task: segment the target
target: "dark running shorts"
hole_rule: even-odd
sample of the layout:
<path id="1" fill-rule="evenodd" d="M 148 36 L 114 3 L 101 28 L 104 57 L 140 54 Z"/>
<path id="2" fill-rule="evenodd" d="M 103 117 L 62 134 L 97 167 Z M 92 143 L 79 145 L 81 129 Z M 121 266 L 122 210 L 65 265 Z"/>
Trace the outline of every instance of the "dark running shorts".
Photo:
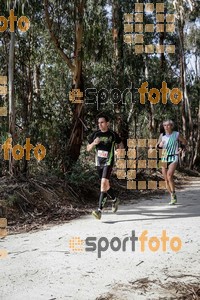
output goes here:
<path id="1" fill-rule="evenodd" d="M 112 166 L 107 166 L 101 167 L 97 166 L 97 171 L 100 179 L 104 178 L 109 179 L 111 175 L 112 170 Z"/>
<path id="2" fill-rule="evenodd" d="M 174 160 L 170 162 L 167 162 L 167 170 L 171 164 L 174 163 L 178 163 L 178 155 L 174 155 Z"/>
<path id="3" fill-rule="evenodd" d="M 173 162 L 167 162 L 167 170 L 171 164 L 174 163 L 178 163 L 175 161 L 176 162 L 172 161 Z"/>

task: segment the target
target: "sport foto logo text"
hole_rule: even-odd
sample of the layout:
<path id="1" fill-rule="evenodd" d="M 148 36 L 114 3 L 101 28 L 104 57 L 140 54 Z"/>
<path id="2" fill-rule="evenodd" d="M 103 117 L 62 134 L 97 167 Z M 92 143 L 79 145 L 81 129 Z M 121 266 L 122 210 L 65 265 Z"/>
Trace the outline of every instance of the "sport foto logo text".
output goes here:
<path id="1" fill-rule="evenodd" d="M 17 26 L 18 28 L 21 32 L 25 32 L 29 29 L 30 25 L 30 21 L 29 20 L 26 16 L 22 16 L 17 20 L 17 16 L 14 15 L 14 11 L 12 8 L 10 11 L 10 16 L 8 17 L 8 21 L 4 16 L 0 16 L 0 32 L 3 32 L 7 30 L 8 26 L 8 22 L 9 22 L 10 32 L 14 32 L 15 26 L 15 21 L 17 21 Z"/>
<path id="2" fill-rule="evenodd" d="M 157 252 L 161 247 L 161 251 L 166 252 L 167 250 L 167 242 L 170 249 L 174 252 L 180 251 L 182 247 L 182 243 L 181 239 L 177 236 L 170 238 L 167 235 L 166 230 L 162 230 L 162 234 L 159 239 L 159 237 L 155 236 L 148 238 L 148 230 L 144 230 L 139 237 L 135 235 L 135 230 L 132 230 L 132 235 L 121 240 L 119 237 L 113 237 L 110 241 L 105 237 L 100 237 L 98 240 L 97 237 L 87 237 L 84 242 L 80 237 L 75 237 L 69 240 L 69 248 L 74 252 L 82 252 L 84 251 L 89 252 L 93 252 L 97 251 L 97 257 L 101 259 L 102 252 L 106 252 L 110 246 L 110 248 L 112 251 L 116 252 L 120 250 L 124 252 L 126 251 L 127 242 L 131 240 L 131 251 L 134 252 L 136 251 L 136 242 L 139 242 L 140 248 L 138 249 L 142 252 L 146 252 L 144 251 L 149 250 L 152 252 Z M 85 242 L 85 249 L 83 246 Z"/>
<path id="3" fill-rule="evenodd" d="M 171 33 L 175 32 L 175 14 L 170 14 L 166 13 L 165 3 L 135 3 L 135 11 L 132 13 L 124 13 L 124 42 L 130 45 L 134 44 L 135 54 L 139 54 L 146 53 L 150 54 L 157 53 L 175 53 L 175 45 L 165 44 L 154 44 L 153 41 L 156 41 L 155 37 L 156 37 L 155 33 L 157 34 L 164 33 L 166 36 L 166 33 Z M 154 32 L 154 36 L 151 40 L 150 44 L 144 44 L 146 35 Z M 151 18 L 154 23 L 145 24 L 145 21 L 149 22 L 149 14 L 151 14 Z"/>
<path id="4" fill-rule="evenodd" d="M 97 109 L 101 104 L 106 104 L 109 99 L 116 105 L 120 103 L 125 104 L 126 102 L 126 95 L 130 94 L 131 101 L 133 104 L 133 99 L 136 99 L 133 97 L 134 91 L 133 93 L 132 82 L 131 84 L 131 88 L 126 88 L 122 93 L 117 87 L 109 91 L 105 88 L 101 88 L 99 91 L 95 88 L 87 88 L 84 93 L 79 90 L 81 89 L 74 89 L 69 92 L 69 100 L 73 103 L 77 103 L 77 104 L 85 102 L 85 104 L 93 104 L 97 103 Z M 173 88 L 171 91 L 167 86 L 167 84 L 164 80 L 162 83 L 162 86 L 160 90 L 156 88 L 152 88 L 148 90 L 148 81 L 142 83 L 140 88 L 136 89 L 140 96 L 140 104 L 145 104 L 146 100 L 145 94 L 148 94 L 148 101 L 155 105 L 159 103 L 162 94 L 162 104 L 166 105 L 169 97 L 172 104 L 178 105 L 182 101 L 183 95 L 181 90 L 177 88 Z M 84 101 L 83 98 L 83 93 L 84 95 Z"/>
<path id="5" fill-rule="evenodd" d="M 7 94 L 7 76 L 0 76 L 0 96 L 6 96 Z M 0 116 L 7 116 L 7 107 L 3 106 L 5 107 L 0 107 Z"/>
<path id="6" fill-rule="evenodd" d="M 6 231 L 7 223 L 7 219 L 5 218 L 0 218 L 0 239 L 3 238 L 5 238 L 7 235 L 7 229 Z M 5 249 L 0 249 L 0 259 L 7 257 L 8 253 L 9 252 Z"/>
<path id="7" fill-rule="evenodd" d="M 23 148 L 22 146 L 18 144 L 13 147 L 12 146 L 12 138 L 8 138 L 4 143 L 2 146 L 2 148 L 4 151 L 4 158 L 5 160 L 9 160 L 9 152 L 11 152 L 14 159 L 17 160 L 21 160 L 24 156 L 24 149 L 26 152 L 26 160 L 30 160 L 30 151 L 32 150 L 34 151 L 34 155 L 37 160 L 40 161 L 46 156 L 46 149 L 42 144 L 38 144 L 35 148 L 30 142 L 30 138 L 26 138 L 26 143 Z"/>

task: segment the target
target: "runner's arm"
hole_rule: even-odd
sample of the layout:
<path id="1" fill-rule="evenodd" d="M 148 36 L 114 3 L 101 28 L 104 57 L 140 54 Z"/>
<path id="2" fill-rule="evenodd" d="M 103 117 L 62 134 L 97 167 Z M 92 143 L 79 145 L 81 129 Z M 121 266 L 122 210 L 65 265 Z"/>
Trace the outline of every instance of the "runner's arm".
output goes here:
<path id="1" fill-rule="evenodd" d="M 158 149 L 163 147 L 160 146 L 160 142 L 161 144 L 163 134 L 160 134 L 159 139 L 158 137 L 158 141 L 156 147 Z"/>
<path id="2" fill-rule="evenodd" d="M 120 142 L 120 143 L 116 145 L 116 150 L 119 149 L 124 149 L 124 145 L 123 142 Z"/>
<path id="3" fill-rule="evenodd" d="M 114 134 L 115 143 L 116 147 L 116 151 L 118 149 L 124 149 L 124 145 L 120 136 L 115 132 L 113 132 Z"/>
<path id="4" fill-rule="evenodd" d="M 184 150 L 185 151 L 187 143 L 186 139 L 179 135 L 178 139 L 180 142 L 180 146 L 178 150 L 179 150 L 179 154 L 180 153 Z"/>
<path id="5" fill-rule="evenodd" d="M 187 142 L 185 138 L 184 138 L 179 134 L 178 140 L 184 145 L 187 145 Z"/>
<path id="6" fill-rule="evenodd" d="M 93 142 L 87 145 L 87 150 L 88 152 L 92 150 L 93 148 L 94 147 L 98 144 L 100 143 L 100 139 L 97 137 Z"/>
<path id="7" fill-rule="evenodd" d="M 93 141 L 92 143 L 87 145 L 87 151 L 90 152 L 93 148 L 95 145 Z"/>
<path id="8" fill-rule="evenodd" d="M 124 145 L 122 141 L 120 143 L 116 145 L 115 155 L 118 156 L 120 153 L 120 149 L 124 149 Z"/>

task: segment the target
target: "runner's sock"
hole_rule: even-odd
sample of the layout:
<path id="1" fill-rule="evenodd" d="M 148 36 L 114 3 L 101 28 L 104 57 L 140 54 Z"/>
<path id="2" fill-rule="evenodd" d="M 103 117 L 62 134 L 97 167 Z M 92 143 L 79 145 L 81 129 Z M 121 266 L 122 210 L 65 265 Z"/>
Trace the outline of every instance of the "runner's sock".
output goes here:
<path id="1" fill-rule="evenodd" d="M 112 199 L 113 200 L 116 198 L 114 190 L 111 188 L 107 191 L 107 193 Z"/>
<path id="2" fill-rule="evenodd" d="M 106 200 L 107 196 L 106 198 L 106 193 L 105 192 L 101 192 L 99 198 L 99 209 L 102 210 L 104 205 L 105 205 Z"/>
<path id="3" fill-rule="evenodd" d="M 170 204 L 175 204 L 177 201 L 177 197 L 175 191 L 171 192 L 171 200 Z"/>

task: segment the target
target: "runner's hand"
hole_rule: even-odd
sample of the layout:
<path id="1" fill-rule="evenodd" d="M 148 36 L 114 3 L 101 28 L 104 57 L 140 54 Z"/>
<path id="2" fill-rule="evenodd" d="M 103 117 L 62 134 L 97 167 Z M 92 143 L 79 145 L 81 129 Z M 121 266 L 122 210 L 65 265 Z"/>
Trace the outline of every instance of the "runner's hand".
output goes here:
<path id="1" fill-rule="evenodd" d="M 159 147 L 162 148 L 163 148 L 164 144 L 165 144 L 163 140 L 161 143 L 160 141 Z"/>
<path id="2" fill-rule="evenodd" d="M 94 145 L 98 145 L 100 142 L 100 138 L 97 137 L 93 142 Z"/>
<path id="3" fill-rule="evenodd" d="M 115 151 L 115 155 L 118 156 L 119 151 L 118 150 L 120 149 L 116 149 Z"/>
<path id="4" fill-rule="evenodd" d="M 180 148 L 182 147 L 178 148 L 178 154 L 181 154 L 182 152 L 182 148 Z"/>
<path id="5" fill-rule="evenodd" d="M 119 159 L 121 153 L 122 154 L 124 153 L 122 151 L 125 149 L 121 149 L 119 148 L 115 150 L 115 154 Z"/>

